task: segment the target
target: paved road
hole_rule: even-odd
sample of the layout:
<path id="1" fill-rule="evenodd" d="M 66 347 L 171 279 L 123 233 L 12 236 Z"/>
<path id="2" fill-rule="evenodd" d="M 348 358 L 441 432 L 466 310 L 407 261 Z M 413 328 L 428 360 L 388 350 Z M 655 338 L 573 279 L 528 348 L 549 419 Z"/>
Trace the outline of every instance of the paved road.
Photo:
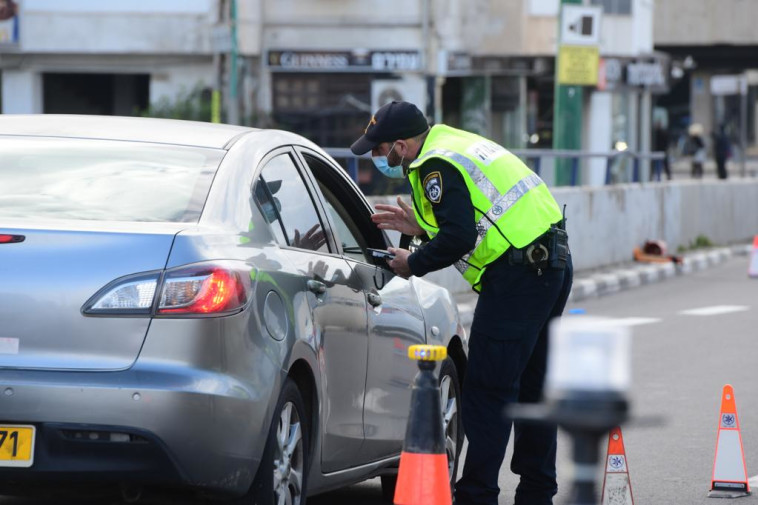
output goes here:
<path id="1" fill-rule="evenodd" d="M 699 272 L 601 298 L 570 303 L 569 308 L 583 308 L 588 314 L 618 318 L 633 328 L 633 385 L 631 393 L 632 411 L 637 418 L 654 415 L 663 416 L 664 424 L 652 427 L 632 423 L 623 428 L 635 502 L 641 504 L 694 505 L 712 503 L 706 496 L 711 477 L 721 390 L 725 382 L 734 385 L 749 477 L 758 474 L 758 368 L 754 364 L 758 339 L 758 280 L 746 277 L 747 257 L 737 255 L 721 265 Z M 310 505 L 378 505 L 382 503 L 378 480 L 368 482 L 308 500 Z M 111 505 L 119 502 L 110 497 L 84 501 L 80 498 L 48 497 L 34 500 L 0 499 L 1 505 Z M 555 505 L 567 504 L 570 487 L 570 440 L 562 434 L 559 449 L 559 492 Z M 510 505 L 515 481 L 505 463 L 499 484 L 503 490 L 499 505 Z M 187 504 L 186 500 L 171 500 L 163 496 L 154 496 L 149 500 L 156 505 Z M 758 497 L 753 496 L 740 500 L 741 504 L 758 503 Z M 710 307 L 711 311 L 687 312 Z"/>
<path id="2" fill-rule="evenodd" d="M 749 279 L 746 274 L 748 259 L 744 256 L 735 256 L 723 264 L 709 269 L 605 297 L 570 303 L 569 309 L 582 308 L 590 315 L 618 318 L 633 328 L 633 384 L 630 396 L 633 416 L 639 421 L 655 416 L 663 419 L 663 425 L 653 426 L 633 422 L 623 428 L 623 432 L 635 501 L 640 504 L 693 505 L 713 503 L 707 496 L 712 471 L 721 389 L 726 382 L 734 385 L 749 477 L 758 474 L 758 369 L 754 364 L 758 340 L 758 279 Z M 381 504 L 378 484 L 371 482 L 310 501 L 318 505 Z M 570 491 L 570 439 L 563 433 L 559 442 L 559 493 L 555 501 L 556 505 L 567 504 Z M 508 470 L 510 446 L 500 478 L 501 494 L 500 505 L 510 505 L 516 481 Z M 711 307 L 713 315 L 685 312 Z M 739 500 L 743 504 L 758 503 L 758 497 L 753 496 Z"/>
<path id="3" fill-rule="evenodd" d="M 666 419 L 663 426 L 649 427 L 630 425 L 623 428 L 635 501 L 641 503 L 693 505 L 711 503 L 706 496 L 712 471 L 721 389 L 726 382 L 734 385 L 749 475 L 758 474 L 758 370 L 755 365 L 755 356 L 758 319 L 758 280 L 747 278 L 747 258 L 738 256 L 718 267 L 601 299 L 579 302 L 573 306 L 584 308 L 588 314 L 622 318 L 633 326 L 633 387 L 631 396 L 633 414 L 639 417 L 661 415 Z M 752 496 L 739 503 L 758 503 L 758 498 Z"/>

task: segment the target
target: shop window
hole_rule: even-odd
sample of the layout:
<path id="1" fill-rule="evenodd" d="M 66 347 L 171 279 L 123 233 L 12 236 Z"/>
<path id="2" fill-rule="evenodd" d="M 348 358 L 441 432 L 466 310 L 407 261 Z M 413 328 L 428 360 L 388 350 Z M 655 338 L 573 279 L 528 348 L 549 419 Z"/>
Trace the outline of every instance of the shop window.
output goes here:
<path id="1" fill-rule="evenodd" d="M 359 137 L 371 116 L 361 104 L 370 107 L 372 74 L 316 74 L 274 73 L 273 78 L 274 119 L 277 127 L 303 135 L 323 147 L 346 147 Z"/>
<path id="2" fill-rule="evenodd" d="M 591 0 L 591 5 L 598 5 L 602 6 L 605 14 L 616 14 L 627 15 L 631 14 L 631 6 L 632 0 Z"/>
<path id="3" fill-rule="evenodd" d="M 287 76 L 287 78 L 280 78 L 275 80 L 275 107 L 281 111 L 292 110 L 313 109 L 319 106 L 319 100 L 321 92 L 320 79 L 310 76 Z"/>
<path id="4" fill-rule="evenodd" d="M 146 74 L 47 73 L 43 73 L 43 112 L 47 114 L 88 114 L 134 116 L 147 109 L 149 104 L 149 90 L 150 76 Z"/>

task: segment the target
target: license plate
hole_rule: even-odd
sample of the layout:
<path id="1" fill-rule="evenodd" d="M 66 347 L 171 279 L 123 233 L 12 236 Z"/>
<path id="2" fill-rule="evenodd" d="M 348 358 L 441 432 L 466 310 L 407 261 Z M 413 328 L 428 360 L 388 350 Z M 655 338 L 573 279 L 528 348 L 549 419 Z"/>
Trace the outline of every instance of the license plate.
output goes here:
<path id="1" fill-rule="evenodd" d="M 28 425 L 4 425 L 0 424 L 0 467 L 31 467 L 33 463 L 35 435 L 35 427 Z"/>

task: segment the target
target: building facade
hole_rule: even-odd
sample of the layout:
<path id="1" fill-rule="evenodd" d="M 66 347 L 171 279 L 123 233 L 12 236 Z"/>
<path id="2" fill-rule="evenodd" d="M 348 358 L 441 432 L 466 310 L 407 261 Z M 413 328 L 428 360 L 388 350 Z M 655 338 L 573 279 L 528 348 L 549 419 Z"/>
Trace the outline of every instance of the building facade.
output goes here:
<path id="1" fill-rule="evenodd" d="M 661 116 L 668 119 L 668 126 L 672 133 L 681 139 L 691 123 L 702 123 L 706 135 L 723 128 L 732 141 L 737 159 L 744 153 L 755 156 L 758 152 L 758 34 L 754 27 L 754 21 L 758 15 L 758 2 L 739 0 L 656 0 L 654 41 L 656 49 L 670 54 L 674 66 L 673 71 L 679 79 L 671 92 L 656 103 Z"/>
<path id="2" fill-rule="evenodd" d="M 210 85 L 214 74 L 209 27 L 213 24 L 215 2 L 211 0 L 158 0 L 147 2 L 102 2 L 95 0 L 16 0 L 18 36 L 13 42 L 0 44 L 0 74 L 2 81 L 2 112 L 7 113 L 83 113 L 132 115 L 165 98 L 173 98 L 198 86 Z"/>
<path id="3" fill-rule="evenodd" d="M 215 89 L 223 95 L 224 121 L 283 128 L 300 133 L 326 147 L 344 147 L 360 134 L 371 112 L 392 98 L 413 101 L 434 120 L 478 132 L 512 148 L 552 147 L 556 53 L 558 46 L 560 0 L 385 0 L 379 5 L 369 0 L 235 0 L 156 0 L 135 2 L 86 0 L 15 0 L 19 7 L 14 38 L 3 43 L 0 23 L 0 68 L 3 112 L 134 114 L 199 89 L 207 96 Z M 604 71 L 599 85 L 586 88 L 584 99 L 583 150 L 606 151 L 622 146 L 636 151 L 650 148 L 640 130 L 649 129 L 651 94 L 667 88 L 665 60 L 652 49 L 652 4 L 650 0 L 584 0 L 603 9 L 599 47 Z M 604 183 L 605 161 L 597 160 L 583 167 L 582 182 Z"/>
<path id="4" fill-rule="evenodd" d="M 390 99 L 403 99 L 417 103 L 436 122 L 442 122 L 483 134 L 511 148 L 552 147 L 555 73 L 560 0 L 424 0 L 383 2 L 379 11 L 365 0 L 347 0 L 327 3 L 298 0 L 263 0 L 261 88 L 270 91 L 258 95 L 258 107 L 271 115 L 273 123 L 300 132 L 326 146 L 345 146 L 362 131 L 368 113 Z M 635 150 L 650 150 L 649 136 L 640 132 L 650 131 L 652 94 L 669 90 L 667 58 L 653 50 L 653 10 L 650 0 L 589 0 L 584 3 L 603 9 L 599 48 L 605 71 L 600 85 L 586 90 L 583 150 L 606 152 L 618 147 Z M 594 184 L 605 184 L 606 162 L 600 158 L 584 165 L 581 180 Z"/>

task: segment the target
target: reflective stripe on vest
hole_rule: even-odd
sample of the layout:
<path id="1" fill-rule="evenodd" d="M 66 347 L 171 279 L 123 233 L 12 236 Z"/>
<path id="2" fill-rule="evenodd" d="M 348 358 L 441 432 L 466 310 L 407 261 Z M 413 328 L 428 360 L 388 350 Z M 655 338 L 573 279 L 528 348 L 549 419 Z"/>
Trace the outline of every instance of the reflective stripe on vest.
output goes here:
<path id="1" fill-rule="evenodd" d="M 454 161 L 462 166 L 467 172 L 476 186 L 478 187 L 491 202 L 501 194 L 499 192 L 482 171 L 468 158 L 458 153 L 449 150 L 439 149 L 435 149 L 426 153 L 413 163 L 422 163 L 427 158 L 433 156 L 440 156 Z"/>
<path id="2" fill-rule="evenodd" d="M 517 183 L 495 201 L 489 211 L 480 218 L 476 225 L 478 234 L 474 248 L 455 264 L 458 270 L 463 273 L 469 265 L 468 260 L 472 256 L 483 241 L 486 234 L 500 216 L 506 212 L 522 197 L 530 190 L 545 182 L 536 174 L 531 174 L 526 177 Z"/>

